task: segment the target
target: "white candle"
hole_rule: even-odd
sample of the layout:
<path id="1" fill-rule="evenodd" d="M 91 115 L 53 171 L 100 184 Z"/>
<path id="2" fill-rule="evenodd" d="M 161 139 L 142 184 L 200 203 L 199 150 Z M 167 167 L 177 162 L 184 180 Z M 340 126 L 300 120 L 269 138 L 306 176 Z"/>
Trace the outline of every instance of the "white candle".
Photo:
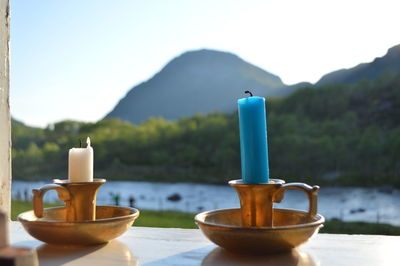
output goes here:
<path id="1" fill-rule="evenodd" d="M 73 148 L 69 150 L 69 172 L 68 170 L 69 178 L 69 182 L 93 182 L 93 149 L 90 144 L 90 139 L 88 136 L 87 141 L 87 148 Z"/>

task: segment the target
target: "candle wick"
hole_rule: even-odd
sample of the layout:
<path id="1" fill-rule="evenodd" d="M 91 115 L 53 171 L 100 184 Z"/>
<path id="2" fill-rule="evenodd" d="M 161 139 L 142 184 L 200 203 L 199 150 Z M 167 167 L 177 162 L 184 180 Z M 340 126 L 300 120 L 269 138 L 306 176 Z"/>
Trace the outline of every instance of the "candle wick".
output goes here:
<path id="1" fill-rule="evenodd" d="M 82 148 L 82 139 L 79 139 L 80 144 L 80 148 Z"/>
<path id="2" fill-rule="evenodd" d="M 250 97 L 253 97 L 253 94 L 248 90 L 245 91 L 246 94 L 250 94 Z"/>

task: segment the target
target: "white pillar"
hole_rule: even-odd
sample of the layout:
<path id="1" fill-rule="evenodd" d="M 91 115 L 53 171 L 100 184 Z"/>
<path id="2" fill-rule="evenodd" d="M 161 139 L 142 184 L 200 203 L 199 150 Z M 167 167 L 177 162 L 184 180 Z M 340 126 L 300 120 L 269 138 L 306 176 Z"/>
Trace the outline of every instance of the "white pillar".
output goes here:
<path id="1" fill-rule="evenodd" d="M 0 208 L 4 210 L 8 215 L 10 214 L 11 194 L 11 129 L 9 97 L 9 20 L 9 0 L 0 0 Z"/>

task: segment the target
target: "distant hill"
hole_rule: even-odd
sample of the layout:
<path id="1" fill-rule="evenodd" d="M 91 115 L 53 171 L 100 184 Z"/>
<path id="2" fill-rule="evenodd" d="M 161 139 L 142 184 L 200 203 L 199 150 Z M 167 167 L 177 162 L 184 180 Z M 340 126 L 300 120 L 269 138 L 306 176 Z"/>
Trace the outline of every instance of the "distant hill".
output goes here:
<path id="1" fill-rule="evenodd" d="M 105 118 L 118 118 L 138 124 L 151 117 L 162 117 L 169 120 L 175 120 L 179 118 L 191 116 L 197 113 L 224 112 L 233 112 L 236 108 L 238 98 L 246 97 L 243 90 L 251 90 L 254 95 L 267 96 L 281 96 L 289 94 L 296 89 L 296 85 L 288 87 L 284 85 L 279 77 L 263 70 L 230 53 L 211 50 L 198 50 L 184 53 L 171 61 L 158 73 L 150 79 L 132 88 L 127 94 Z"/>
<path id="2" fill-rule="evenodd" d="M 363 80 L 373 81 L 385 74 L 400 74 L 400 44 L 389 49 L 386 55 L 375 59 L 369 63 L 363 63 L 349 69 L 342 69 L 326 74 L 315 85 L 305 82 L 289 86 L 283 83 L 280 78 L 245 61 L 232 53 L 210 50 L 200 50 L 187 52 L 173 59 L 158 73 L 150 79 L 132 88 L 105 118 L 117 118 L 137 124 L 141 123 L 151 117 L 162 117 L 169 120 L 174 120 L 184 117 L 188 117 L 198 113 L 205 114 L 215 112 L 231 113 L 235 111 L 237 99 L 244 97 L 244 90 L 251 90 L 254 95 L 273 97 L 286 96 L 300 88 L 307 87 L 340 84 L 355 84 Z"/>
<path id="3" fill-rule="evenodd" d="M 14 130 L 15 127 L 32 128 L 36 128 L 35 127 L 28 125 L 21 121 L 16 119 L 15 118 L 11 116 L 11 126 Z"/>
<path id="4" fill-rule="evenodd" d="M 367 80 L 371 81 L 376 79 L 384 74 L 400 74 L 400 45 L 398 45 L 393 47 L 388 50 L 387 54 L 382 57 L 375 58 L 372 62 L 368 63 L 364 63 L 360 64 L 355 67 L 348 69 L 343 69 L 332 72 L 325 75 L 314 85 L 321 86 L 341 83 L 342 84 L 354 84 L 362 80 Z"/>

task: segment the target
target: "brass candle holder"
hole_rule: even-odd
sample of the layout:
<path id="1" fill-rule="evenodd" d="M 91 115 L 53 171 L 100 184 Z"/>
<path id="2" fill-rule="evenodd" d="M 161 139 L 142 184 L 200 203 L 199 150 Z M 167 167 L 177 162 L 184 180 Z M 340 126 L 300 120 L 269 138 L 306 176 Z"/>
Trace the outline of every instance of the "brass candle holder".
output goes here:
<path id="1" fill-rule="evenodd" d="M 89 245 L 105 243 L 119 236 L 127 230 L 139 215 L 139 211 L 134 208 L 114 206 L 96 206 L 96 199 L 98 188 L 107 181 L 104 179 L 94 179 L 93 182 L 70 182 L 67 180 L 60 180 L 56 179 L 53 184 L 47 184 L 38 189 L 33 189 L 33 210 L 22 213 L 17 217 L 29 234 L 41 241 L 51 244 L 64 245 Z M 50 190 L 56 190 L 60 200 L 64 201 L 65 207 L 43 208 L 43 195 Z"/>
<path id="2" fill-rule="evenodd" d="M 93 182 L 70 182 L 67 180 L 63 180 L 55 179 L 53 184 L 44 185 L 44 186 L 38 189 L 33 189 L 32 191 L 34 195 L 33 199 L 35 215 L 40 219 L 43 215 L 43 197 L 46 192 L 50 190 L 56 190 L 60 200 L 65 201 L 66 214 L 65 221 L 73 221 L 96 220 L 96 199 L 98 188 L 107 181 L 104 179 L 94 179 Z"/>
<path id="3" fill-rule="evenodd" d="M 273 179 L 269 183 L 261 184 L 243 184 L 241 180 L 233 180 L 228 183 L 237 191 L 240 201 L 241 209 L 227 209 L 208 211 L 196 215 L 195 220 L 197 224 L 204 234 L 214 243 L 228 250 L 240 253 L 249 253 L 262 254 L 286 251 L 298 246 L 305 242 L 313 235 L 318 232 L 324 221 L 324 217 L 317 213 L 317 198 L 318 186 L 312 186 L 302 183 L 291 183 L 285 184 L 285 180 Z M 289 209 L 282 209 L 274 208 L 272 204 L 281 202 L 284 197 L 284 192 L 289 189 L 297 189 L 305 192 L 309 201 L 309 208 L 308 212 Z"/>
<path id="4" fill-rule="evenodd" d="M 243 184 L 242 180 L 233 180 L 228 183 L 237 190 L 240 200 L 242 225 L 246 227 L 272 227 L 274 222 L 273 215 L 274 214 L 273 203 L 277 203 L 281 202 L 284 196 L 284 191 L 288 189 L 295 189 L 304 191 L 307 194 L 309 202 L 309 217 L 311 218 L 315 216 L 317 212 L 317 193 L 319 189 L 319 186 L 314 186 L 312 187 L 303 183 L 293 183 L 285 184 L 285 181 L 278 179 L 271 179 L 270 183 L 260 184 Z"/>

